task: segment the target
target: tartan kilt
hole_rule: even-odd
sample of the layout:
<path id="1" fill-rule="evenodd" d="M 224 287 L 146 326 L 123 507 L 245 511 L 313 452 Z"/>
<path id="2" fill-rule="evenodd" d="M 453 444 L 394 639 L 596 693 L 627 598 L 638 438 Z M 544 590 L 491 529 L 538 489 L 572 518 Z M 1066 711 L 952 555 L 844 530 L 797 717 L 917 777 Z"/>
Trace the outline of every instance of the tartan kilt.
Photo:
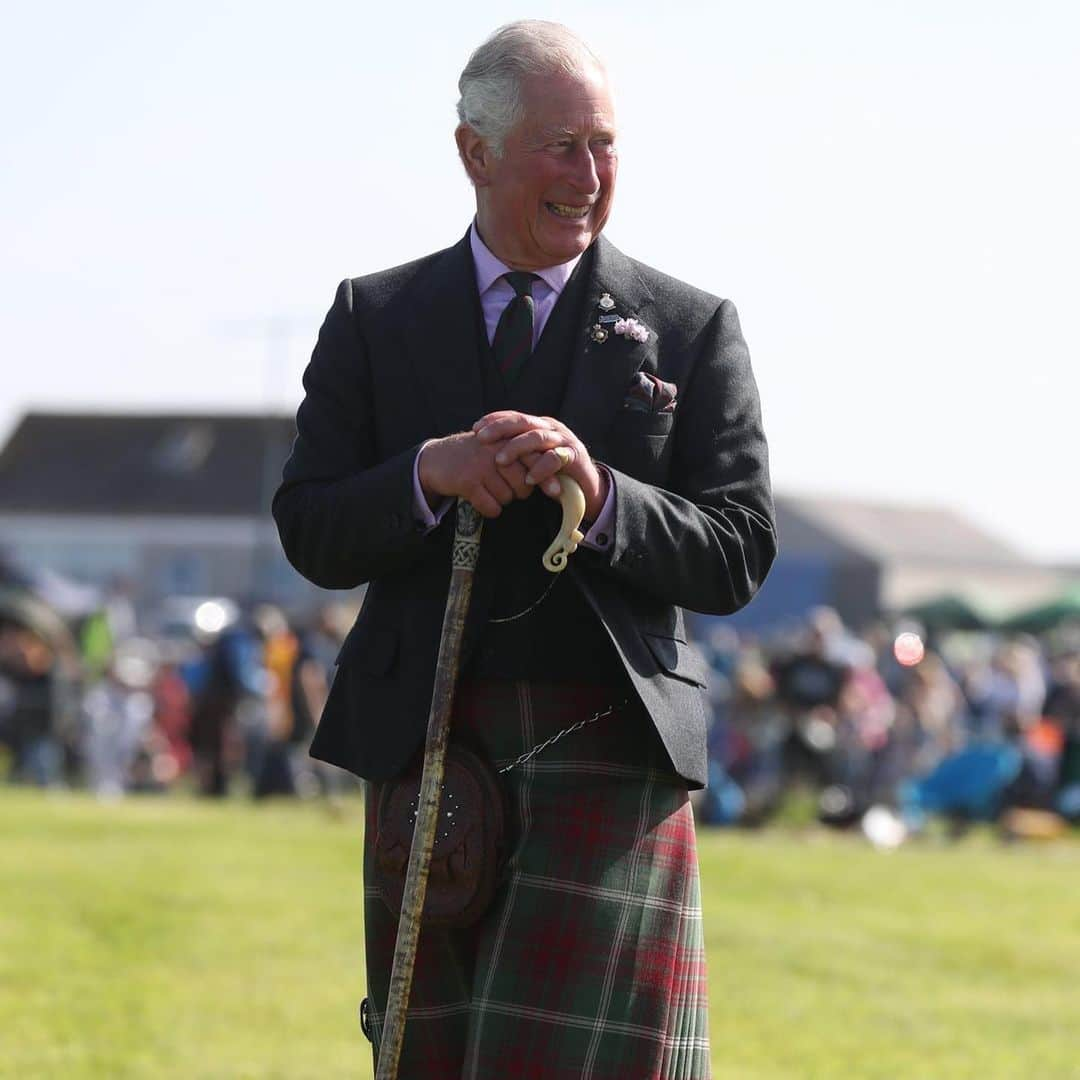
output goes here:
<path id="1" fill-rule="evenodd" d="M 421 933 L 399 1072 L 403 1078 L 490 1080 L 495 1077 L 554 1080 L 704 1080 L 710 1076 L 706 971 L 693 817 L 684 782 L 673 771 L 651 722 L 636 702 L 562 740 L 501 778 L 508 788 L 510 853 L 504 878 L 486 915 L 468 929 L 427 928 Z M 452 728 L 501 767 L 554 733 L 622 699 L 625 692 L 606 688 L 510 682 L 464 685 L 458 689 Z M 365 845 L 365 931 L 369 1006 L 376 1061 L 398 924 L 370 883 L 379 785 L 368 785 Z"/>

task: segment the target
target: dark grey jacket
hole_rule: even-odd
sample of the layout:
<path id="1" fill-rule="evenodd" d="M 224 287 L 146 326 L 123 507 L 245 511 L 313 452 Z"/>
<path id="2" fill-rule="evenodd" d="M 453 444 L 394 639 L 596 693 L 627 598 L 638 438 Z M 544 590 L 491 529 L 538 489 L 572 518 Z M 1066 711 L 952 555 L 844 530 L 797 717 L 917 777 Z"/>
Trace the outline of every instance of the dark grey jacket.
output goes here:
<path id="1" fill-rule="evenodd" d="M 601 237 L 590 251 L 584 310 L 574 338 L 572 368 L 559 416 L 612 472 L 616 489 L 614 542 L 604 554 L 580 548 L 567 571 L 600 618 L 677 771 L 694 787 L 706 780 L 705 736 L 708 713 L 704 666 L 687 643 L 682 608 L 725 615 L 745 605 L 762 583 L 776 553 L 774 516 L 757 390 L 734 306 L 631 260 Z M 475 274 L 467 236 L 458 245 L 410 264 L 341 283 L 305 375 L 295 443 L 272 507 L 286 555 L 303 576 L 326 588 L 350 588 L 370 581 L 363 608 L 340 653 L 339 666 L 311 753 L 372 780 L 386 779 L 401 770 L 423 740 L 449 577 L 453 514 L 427 535 L 414 524 L 412 469 L 422 441 L 467 429 L 484 413 Z M 678 386 L 675 412 L 649 412 L 625 407 L 631 380 L 642 369 Z M 636 318 L 651 330 L 647 343 L 612 334 L 600 344 L 589 335 L 604 292 L 614 299 L 617 313 Z"/>

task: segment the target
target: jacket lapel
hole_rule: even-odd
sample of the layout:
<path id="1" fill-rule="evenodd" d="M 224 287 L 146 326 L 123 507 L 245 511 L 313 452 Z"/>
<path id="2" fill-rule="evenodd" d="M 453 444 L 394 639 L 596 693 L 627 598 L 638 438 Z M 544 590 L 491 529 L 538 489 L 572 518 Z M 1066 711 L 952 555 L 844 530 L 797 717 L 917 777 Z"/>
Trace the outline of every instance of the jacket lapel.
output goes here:
<path id="1" fill-rule="evenodd" d="M 480 313 L 473 262 L 467 233 L 462 240 L 436 257 L 401 296 L 405 348 L 416 380 L 428 402 L 440 436 L 466 430 L 484 413 Z M 581 315 L 574 330 L 573 354 L 567 388 L 557 415 L 589 446 L 600 443 L 623 403 L 631 377 L 640 369 L 656 370 L 656 331 L 642 344 L 610 332 L 602 344 L 591 337 L 591 330 L 600 315 L 599 300 L 606 292 L 616 303 L 611 313 L 636 318 L 652 329 L 655 325 L 653 296 L 634 270 L 632 262 L 602 236 L 595 242 Z"/>
<path id="2" fill-rule="evenodd" d="M 406 308 L 402 313 L 406 349 L 416 381 L 425 394 L 440 436 L 468 429 L 484 412 L 480 343 L 479 308 L 474 267 L 467 233 L 460 242 L 437 256 L 431 265 L 412 282 L 401 299 Z"/>
<path id="3" fill-rule="evenodd" d="M 625 399 L 630 381 L 635 372 L 644 368 L 655 370 L 657 340 L 653 330 L 647 342 L 639 343 L 628 337 L 614 335 L 608 326 L 607 339 L 599 343 L 592 338 L 592 330 L 601 314 L 612 314 L 636 318 L 650 328 L 655 326 L 653 296 L 634 270 L 632 262 L 601 236 L 595 243 L 593 263 L 566 394 L 559 412 L 560 419 L 588 446 L 595 448 L 602 444 L 607 431 Z M 602 312 L 598 304 L 605 293 L 616 303 L 609 313 Z"/>

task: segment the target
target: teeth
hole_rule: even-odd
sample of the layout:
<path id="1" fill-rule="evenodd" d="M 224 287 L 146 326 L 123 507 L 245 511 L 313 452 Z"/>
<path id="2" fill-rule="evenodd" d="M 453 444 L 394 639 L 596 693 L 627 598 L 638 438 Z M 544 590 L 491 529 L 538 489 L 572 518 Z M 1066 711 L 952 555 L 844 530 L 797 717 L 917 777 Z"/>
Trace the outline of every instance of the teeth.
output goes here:
<path id="1" fill-rule="evenodd" d="M 578 207 L 548 202 L 546 205 L 555 213 L 560 216 L 577 219 L 583 218 L 589 214 L 590 206 Z"/>

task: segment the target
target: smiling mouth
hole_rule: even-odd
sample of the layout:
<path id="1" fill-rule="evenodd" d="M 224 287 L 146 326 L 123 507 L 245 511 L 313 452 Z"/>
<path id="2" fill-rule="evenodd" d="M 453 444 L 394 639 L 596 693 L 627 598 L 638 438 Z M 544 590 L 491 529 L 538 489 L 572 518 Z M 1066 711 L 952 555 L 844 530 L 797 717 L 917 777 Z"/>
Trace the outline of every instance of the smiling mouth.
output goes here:
<path id="1" fill-rule="evenodd" d="M 592 208 L 591 206 L 574 206 L 546 201 L 545 206 L 557 216 L 572 220 L 581 220 L 588 216 Z"/>

